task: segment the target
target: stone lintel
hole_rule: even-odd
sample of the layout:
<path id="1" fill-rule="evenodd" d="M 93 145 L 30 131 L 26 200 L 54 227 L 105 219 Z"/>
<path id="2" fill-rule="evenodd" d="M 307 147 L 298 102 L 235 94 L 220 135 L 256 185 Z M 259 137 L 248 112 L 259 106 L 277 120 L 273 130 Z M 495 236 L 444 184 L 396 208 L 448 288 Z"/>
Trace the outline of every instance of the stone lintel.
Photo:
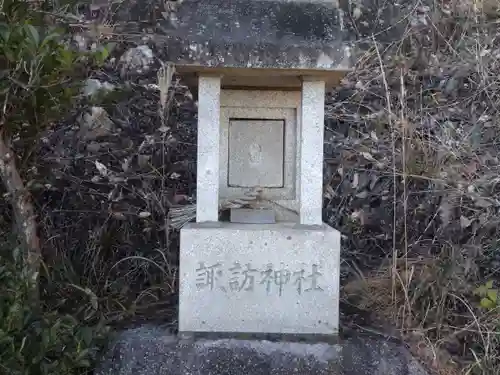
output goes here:
<path id="1" fill-rule="evenodd" d="M 196 91 L 199 76 L 208 74 L 219 75 L 222 77 L 221 85 L 222 89 L 281 90 L 301 90 L 303 77 L 309 77 L 312 79 L 320 79 L 324 81 L 327 89 L 330 89 L 340 84 L 341 80 L 350 70 L 336 70 L 302 69 L 256 68 L 216 67 L 208 67 L 197 65 L 188 65 L 176 64 L 176 70 L 182 77 L 185 84 L 190 87 L 192 91 Z"/>

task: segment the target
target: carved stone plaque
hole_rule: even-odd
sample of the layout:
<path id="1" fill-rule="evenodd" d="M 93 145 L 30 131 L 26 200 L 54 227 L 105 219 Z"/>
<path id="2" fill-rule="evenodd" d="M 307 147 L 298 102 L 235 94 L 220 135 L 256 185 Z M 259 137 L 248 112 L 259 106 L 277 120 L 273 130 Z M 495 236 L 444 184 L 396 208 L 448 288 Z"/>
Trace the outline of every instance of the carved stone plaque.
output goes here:
<path id="1" fill-rule="evenodd" d="M 235 187 L 251 188 L 255 187 L 270 188 L 278 188 L 284 186 L 284 135 L 285 127 L 284 120 L 252 119 L 231 119 L 229 125 L 229 157 L 228 186 Z"/>

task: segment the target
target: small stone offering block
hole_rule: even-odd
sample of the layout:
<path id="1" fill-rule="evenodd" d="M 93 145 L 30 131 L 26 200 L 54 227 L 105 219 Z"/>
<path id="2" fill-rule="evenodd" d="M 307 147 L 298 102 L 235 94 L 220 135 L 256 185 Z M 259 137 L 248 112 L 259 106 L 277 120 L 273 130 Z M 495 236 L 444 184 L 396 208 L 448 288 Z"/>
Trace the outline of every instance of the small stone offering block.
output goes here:
<path id="1" fill-rule="evenodd" d="M 260 209 L 238 208 L 232 208 L 230 211 L 230 222 L 234 223 L 255 224 L 272 224 L 276 222 L 275 218 L 275 214 L 274 210 L 270 209 Z"/>
<path id="2" fill-rule="evenodd" d="M 327 225 L 311 226 L 289 223 L 243 225 L 224 222 L 212 223 L 191 223 L 181 231 L 179 332 L 268 333 L 306 335 L 312 334 L 327 335 L 337 335 L 339 290 L 340 233 Z"/>

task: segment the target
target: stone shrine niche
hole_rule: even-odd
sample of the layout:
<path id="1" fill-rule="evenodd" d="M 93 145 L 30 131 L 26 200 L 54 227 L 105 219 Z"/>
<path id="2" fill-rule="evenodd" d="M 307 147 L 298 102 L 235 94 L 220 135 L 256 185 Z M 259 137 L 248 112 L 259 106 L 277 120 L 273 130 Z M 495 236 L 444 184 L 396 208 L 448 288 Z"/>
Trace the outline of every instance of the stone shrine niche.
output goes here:
<path id="1" fill-rule="evenodd" d="M 277 211 L 277 220 L 287 220 L 298 221 L 297 215 L 287 215 L 283 211 L 298 212 L 297 175 L 299 159 L 297 153 L 299 146 L 297 137 L 300 111 L 300 91 L 280 91 L 234 90 L 221 90 L 220 162 L 219 199 L 239 198 L 251 189 L 260 189 L 262 198 L 277 203 L 273 209 Z"/>

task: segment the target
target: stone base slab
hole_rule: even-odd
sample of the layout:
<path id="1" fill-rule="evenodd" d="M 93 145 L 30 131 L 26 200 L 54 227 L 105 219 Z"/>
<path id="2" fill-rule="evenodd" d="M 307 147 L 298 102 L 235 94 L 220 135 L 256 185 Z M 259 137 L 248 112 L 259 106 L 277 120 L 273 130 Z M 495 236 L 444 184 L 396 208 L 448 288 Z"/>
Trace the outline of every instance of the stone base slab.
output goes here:
<path id="1" fill-rule="evenodd" d="M 229 339 L 188 341 L 180 340 L 175 336 L 167 334 L 165 330 L 157 327 L 143 327 L 122 332 L 110 346 L 96 370 L 95 375 L 289 375 L 293 374 L 302 375 L 427 375 L 426 371 L 409 353 L 402 344 L 390 341 L 383 337 L 351 337 L 333 345 L 327 344 L 276 342 L 261 340 L 241 340 Z"/>
<path id="2" fill-rule="evenodd" d="M 273 333 L 299 335 L 334 335 L 338 332 L 340 240 L 340 233 L 327 225 L 308 226 L 291 223 L 261 224 L 242 224 L 223 222 L 208 223 L 193 223 L 181 229 L 180 261 L 179 332 Z"/>

